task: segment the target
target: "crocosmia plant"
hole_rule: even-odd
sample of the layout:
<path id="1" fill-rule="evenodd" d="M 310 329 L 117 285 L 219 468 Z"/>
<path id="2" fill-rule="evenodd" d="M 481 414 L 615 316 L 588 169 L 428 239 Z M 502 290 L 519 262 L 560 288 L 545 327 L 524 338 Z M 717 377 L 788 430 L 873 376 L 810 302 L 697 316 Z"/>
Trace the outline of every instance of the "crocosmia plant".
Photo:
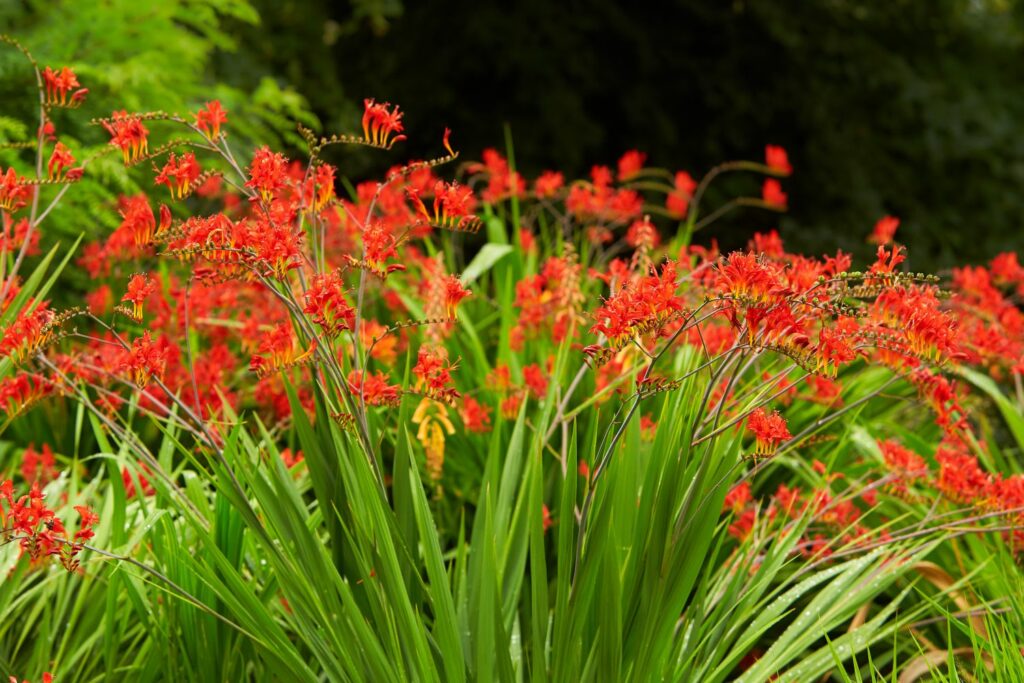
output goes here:
<path id="1" fill-rule="evenodd" d="M 775 144 L 702 172 L 651 167 L 638 149 L 575 180 L 555 169 L 527 179 L 517 170 L 510 150 L 485 149 L 479 161 L 463 161 L 456 132 L 436 130 L 434 158 L 404 159 L 406 111 L 368 97 L 351 131 L 332 134 L 297 126 L 299 147 L 280 150 L 238 134 L 231 102 L 197 102 L 192 112 L 90 111 L 89 84 L 68 65 L 41 65 L 15 38 L 0 36 L 36 83 L 23 94 L 39 112 L 26 139 L 0 143 L 0 409 L 4 413 L 0 494 L 0 672 L 12 680 L 77 681 L 682 681 L 957 680 L 1010 680 L 1024 668 L 1021 651 L 1024 524 L 1024 269 L 1013 252 L 935 275 L 911 270 L 913 246 L 899 243 L 897 217 L 866 221 L 863 253 L 790 253 L 771 222 L 799 198 L 787 196 L 790 158 Z M 120 195 L 113 231 L 82 223 L 75 242 L 47 230 L 56 207 L 74 207 L 81 182 L 112 162 L 145 190 Z M 767 223 L 742 250 L 719 250 L 714 226 L 737 211 Z M 350 177 L 343 162 L 354 147 L 394 160 L 381 178 Z M 105 144 L 87 153 L 65 131 L 68 121 L 89 122 Z"/>

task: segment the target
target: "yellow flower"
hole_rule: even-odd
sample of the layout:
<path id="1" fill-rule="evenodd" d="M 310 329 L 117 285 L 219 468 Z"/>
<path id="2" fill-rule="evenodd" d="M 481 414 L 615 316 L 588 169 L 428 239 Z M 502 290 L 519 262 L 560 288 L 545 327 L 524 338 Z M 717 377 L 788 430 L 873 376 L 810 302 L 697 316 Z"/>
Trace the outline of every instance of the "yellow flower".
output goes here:
<path id="1" fill-rule="evenodd" d="M 412 422 L 418 425 L 417 439 L 424 446 L 427 469 L 432 479 L 436 481 L 440 478 L 445 456 L 445 434 L 454 434 L 455 428 L 448 416 L 448 407 L 441 402 L 425 397 L 421 401 L 414 412 Z"/>

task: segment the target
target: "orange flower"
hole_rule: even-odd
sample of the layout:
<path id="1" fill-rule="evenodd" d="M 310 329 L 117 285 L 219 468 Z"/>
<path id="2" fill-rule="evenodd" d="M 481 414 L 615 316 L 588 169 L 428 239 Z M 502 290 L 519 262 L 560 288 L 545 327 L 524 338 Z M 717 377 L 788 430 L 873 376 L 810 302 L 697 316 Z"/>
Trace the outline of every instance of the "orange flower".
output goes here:
<path id="1" fill-rule="evenodd" d="M 716 280 L 716 288 L 719 292 L 744 301 L 761 302 L 774 300 L 783 289 L 774 268 L 756 255 L 752 253 L 733 252 L 717 267 Z"/>
<path id="2" fill-rule="evenodd" d="M 81 105 L 89 89 L 81 88 L 77 77 L 72 70 L 65 66 L 58 71 L 55 71 L 47 65 L 41 73 L 44 83 L 46 98 L 46 104 L 74 108 Z M 76 90 L 69 99 L 67 94 L 73 90 Z"/>
<path id="3" fill-rule="evenodd" d="M 453 381 L 450 373 L 454 366 L 448 360 L 447 353 L 443 347 L 432 347 L 422 346 L 419 350 L 417 363 L 413 368 L 412 372 L 418 378 L 417 387 L 433 400 L 449 405 L 453 405 L 460 395 L 451 385 Z"/>
<path id="4" fill-rule="evenodd" d="M 781 184 L 776 180 L 772 178 L 768 178 L 764 180 L 762 191 L 762 198 L 765 203 L 774 208 L 784 210 L 787 208 L 788 196 L 783 192 Z"/>
<path id="5" fill-rule="evenodd" d="M 887 215 L 878 220 L 874 227 L 872 234 L 868 239 L 868 242 L 880 245 L 888 245 L 893 241 L 895 233 L 900 223 L 900 219 L 892 216 Z"/>
<path id="6" fill-rule="evenodd" d="M 131 347 L 123 352 L 118 365 L 119 370 L 129 374 L 139 388 L 144 388 L 153 379 L 162 379 L 167 364 L 168 352 L 166 346 L 158 342 L 153 342 L 148 331 L 143 336 L 134 340 Z"/>
<path id="7" fill-rule="evenodd" d="M 355 311 L 345 299 L 345 285 L 339 272 L 334 271 L 330 273 L 314 275 L 305 296 L 305 305 L 304 310 L 321 329 L 330 337 L 334 337 L 344 330 L 350 330 L 354 327 Z"/>
<path id="8" fill-rule="evenodd" d="M 455 320 L 457 316 L 456 311 L 458 305 L 462 300 L 471 295 L 471 291 L 467 290 L 457 276 L 453 275 L 449 275 L 443 280 L 444 288 L 444 296 L 447 315 L 450 320 Z"/>
<path id="9" fill-rule="evenodd" d="M 252 356 L 250 363 L 250 371 L 254 372 L 258 378 L 262 378 L 273 372 L 283 371 L 303 364 L 311 360 L 316 348 L 315 340 L 305 351 L 299 348 L 293 335 L 290 324 L 283 323 L 276 326 L 270 331 L 264 334 L 257 349 L 257 355 Z"/>
<path id="10" fill-rule="evenodd" d="M 562 173 L 550 171 L 545 171 L 534 181 L 534 192 L 538 198 L 552 198 L 563 186 L 565 181 Z"/>
<path id="11" fill-rule="evenodd" d="M 172 198 L 183 199 L 191 193 L 191 187 L 193 183 L 200 175 L 201 171 L 194 154 L 190 152 L 183 154 L 179 160 L 173 152 L 169 155 L 168 160 L 155 179 L 155 185 L 165 185 L 169 188 Z"/>
<path id="12" fill-rule="evenodd" d="M 57 393 L 57 388 L 53 382 L 35 375 L 22 373 L 3 379 L 0 383 L 0 407 L 6 414 L 10 418 L 20 414 L 40 401 Z"/>
<path id="13" fill-rule="evenodd" d="M 111 136 L 110 144 L 122 150 L 125 165 L 127 165 L 136 161 L 148 151 L 148 131 L 138 116 L 129 114 L 123 110 L 113 113 L 110 119 L 103 121 L 103 126 Z"/>
<path id="14" fill-rule="evenodd" d="M 220 136 L 220 126 L 227 122 L 227 112 L 218 100 L 214 100 L 206 103 L 205 107 L 195 114 L 196 125 L 211 141 Z"/>
<path id="15" fill-rule="evenodd" d="M 766 165 L 779 174 L 787 176 L 792 173 L 792 168 L 789 162 L 785 149 L 779 146 L 771 145 L 766 145 L 765 152 Z"/>
<path id="16" fill-rule="evenodd" d="M 471 432 L 486 432 L 490 430 L 490 410 L 470 396 L 464 396 L 462 400 L 462 407 L 459 412 L 461 418 L 467 430 Z"/>
<path id="17" fill-rule="evenodd" d="M 270 202 L 286 182 L 286 161 L 283 155 L 271 151 L 266 145 L 257 150 L 249 167 L 249 179 L 246 183 L 246 187 L 255 188 L 265 202 Z"/>
<path id="18" fill-rule="evenodd" d="M 57 142 L 48 163 L 48 176 L 50 180 L 60 180 L 63 173 L 64 168 L 72 165 L 75 161 L 74 157 L 68 148 L 62 142 Z"/>
<path id="19" fill-rule="evenodd" d="M 374 146 L 389 149 L 398 142 L 407 138 L 400 134 L 403 130 L 403 125 L 401 121 L 403 115 L 397 106 L 391 107 L 390 103 L 382 103 L 378 104 L 372 99 L 364 99 L 365 108 L 362 122 L 365 143 Z"/>
<path id="20" fill-rule="evenodd" d="M 335 189 L 334 184 L 336 170 L 334 166 L 327 164 L 320 164 L 306 181 L 303 190 L 303 199 L 306 206 L 310 207 L 313 213 L 319 213 L 335 196 Z"/>
<path id="21" fill-rule="evenodd" d="M 32 193 L 31 187 L 25 183 L 24 179 L 17 174 L 14 168 L 9 168 L 6 173 L 0 175 L 0 208 L 12 212 L 24 207 Z"/>
<path id="22" fill-rule="evenodd" d="M 131 304 L 131 308 L 124 305 L 117 307 L 117 311 L 137 322 L 142 320 L 144 302 L 157 290 L 157 282 L 153 280 L 146 274 L 135 274 L 129 281 L 124 295 L 120 301 L 124 304 Z"/>
<path id="23" fill-rule="evenodd" d="M 784 419 L 778 412 L 768 413 L 761 407 L 757 407 L 748 418 L 747 428 L 755 435 L 755 455 L 768 455 L 773 454 L 779 444 L 786 440 L 792 438 Z"/>
<path id="24" fill-rule="evenodd" d="M 347 377 L 350 392 L 357 397 L 361 394 L 366 404 L 373 406 L 397 406 L 401 400 L 401 388 L 396 385 L 389 384 L 387 375 L 381 371 L 374 374 L 353 370 Z"/>
<path id="25" fill-rule="evenodd" d="M 617 177 L 620 182 L 624 182 L 634 178 L 642 171 L 647 155 L 637 150 L 629 150 L 622 155 L 618 162 L 618 173 Z"/>
<path id="26" fill-rule="evenodd" d="M 666 197 L 666 209 L 673 218 L 683 218 L 687 214 L 689 207 L 689 203 L 697 187 L 697 183 L 686 171 L 680 171 L 675 174 L 674 183 L 674 190 Z"/>

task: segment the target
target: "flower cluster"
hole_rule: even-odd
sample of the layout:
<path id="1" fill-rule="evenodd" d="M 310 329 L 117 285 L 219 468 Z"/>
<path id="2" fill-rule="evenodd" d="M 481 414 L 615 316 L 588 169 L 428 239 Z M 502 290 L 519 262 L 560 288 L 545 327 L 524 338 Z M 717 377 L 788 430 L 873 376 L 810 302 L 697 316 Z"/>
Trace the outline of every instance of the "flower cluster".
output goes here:
<path id="1" fill-rule="evenodd" d="M 38 484 L 33 484 L 28 493 L 15 497 L 13 481 L 5 480 L 0 483 L 0 543 L 18 542 L 22 552 L 34 563 L 38 563 L 49 557 L 56 557 L 65 569 L 75 572 L 79 565 L 77 557 L 86 543 L 95 536 L 94 527 L 98 521 L 98 516 L 86 506 L 74 506 L 80 518 L 77 530 L 71 535 L 53 509 L 47 507 Z"/>
<path id="2" fill-rule="evenodd" d="M 73 108 L 81 106 L 89 90 L 81 87 L 76 75 L 71 69 L 65 66 L 56 71 L 48 65 L 41 73 L 45 89 L 46 103 L 51 106 L 57 106 Z"/>

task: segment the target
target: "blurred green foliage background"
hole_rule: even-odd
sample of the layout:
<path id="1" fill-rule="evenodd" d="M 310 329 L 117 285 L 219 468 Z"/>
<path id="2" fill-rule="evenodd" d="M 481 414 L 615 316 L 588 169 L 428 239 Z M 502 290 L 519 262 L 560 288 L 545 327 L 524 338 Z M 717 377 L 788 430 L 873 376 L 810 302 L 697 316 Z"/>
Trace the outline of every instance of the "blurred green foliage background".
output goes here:
<path id="1" fill-rule="evenodd" d="M 111 109 L 183 109 L 216 95 L 232 110 L 236 134 L 294 142 L 290 117 L 318 118 L 326 131 L 346 131 L 356 126 L 363 96 L 393 101 L 405 109 L 411 156 L 431 154 L 445 125 L 466 158 L 476 158 L 484 147 L 503 146 L 503 124 L 511 126 L 518 166 L 529 175 L 548 167 L 583 175 L 594 163 L 612 163 L 628 147 L 647 151 L 650 163 L 697 174 L 723 159 L 759 157 L 766 142 L 785 145 L 797 172 L 787 183 L 792 211 L 777 224 L 792 249 L 819 252 L 841 248 L 866 256 L 864 238 L 877 218 L 889 212 L 902 218 L 899 240 L 911 246 L 911 265 L 922 270 L 986 260 L 1000 250 L 1024 248 L 1024 139 L 1024 8 L 1014 0 L 683 0 L 653 3 L 520 0 L 514 3 L 301 0 L 24 1 L 0 3 L 0 26 L 52 60 L 71 62 L 94 92 L 90 115 L 105 115 Z M 742 245 L 752 229 L 775 227 L 761 214 L 738 212 L 701 239 L 718 238 L 725 249 Z M 395 159 L 345 152 L 340 168 L 355 177 L 380 170 Z M 0 96 L 10 103 L 12 54 L 0 60 Z M 741 185 L 720 187 L 722 194 L 757 189 Z"/>

